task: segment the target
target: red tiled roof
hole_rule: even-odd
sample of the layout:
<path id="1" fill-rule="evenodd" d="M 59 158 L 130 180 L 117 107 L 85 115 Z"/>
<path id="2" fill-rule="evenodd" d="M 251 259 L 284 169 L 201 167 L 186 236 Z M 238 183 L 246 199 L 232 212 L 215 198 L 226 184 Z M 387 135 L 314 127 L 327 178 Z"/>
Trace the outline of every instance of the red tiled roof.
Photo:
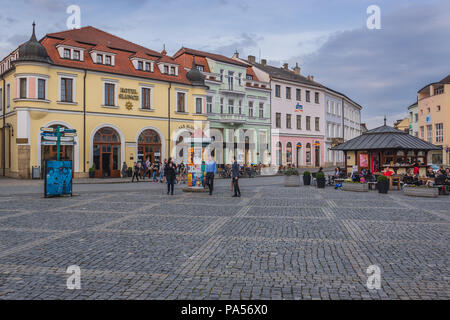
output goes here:
<path id="1" fill-rule="evenodd" d="M 131 58 L 138 58 L 150 60 L 155 60 L 155 57 L 152 57 L 146 54 L 141 51 L 138 51 L 138 52 L 132 55 Z"/>
<path id="2" fill-rule="evenodd" d="M 63 39 L 71 39 L 80 42 L 95 45 L 101 44 L 113 49 L 124 50 L 134 52 L 141 51 L 148 54 L 159 57 L 162 56 L 159 52 L 149 49 L 126 40 L 91 26 L 87 26 L 79 29 L 75 29 L 59 32 L 47 34 L 46 37 L 58 38 Z"/>
<path id="3" fill-rule="evenodd" d="M 95 46 L 90 50 L 92 50 L 104 52 L 112 52 L 112 50 L 104 45 L 103 44 L 99 44 Z"/>
<path id="4" fill-rule="evenodd" d="M 211 53 L 193 49 L 183 47 L 175 53 L 174 57 L 175 59 L 179 56 L 185 53 L 202 57 L 207 57 L 213 60 L 219 61 L 241 66 L 247 66 L 247 64 L 241 62 L 225 56 L 219 54 Z"/>
<path id="5" fill-rule="evenodd" d="M 190 81 L 186 77 L 186 70 L 183 68 L 179 68 L 178 76 L 162 74 L 158 68 L 154 68 L 154 72 L 150 72 L 138 70 L 135 69 L 129 58 L 136 53 L 130 53 L 130 47 L 125 51 L 111 48 L 107 48 L 107 52 L 115 53 L 115 65 L 111 66 L 99 64 L 93 62 L 90 54 L 86 54 L 84 61 L 78 61 L 61 58 L 56 48 L 58 44 L 63 42 L 64 40 L 58 38 L 46 36 L 40 41 L 45 48 L 50 58 L 55 65 L 78 68 L 82 68 L 90 70 L 133 76 L 164 81 L 168 81 L 186 84 L 190 84 Z M 87 43 L 91 42 L 100 44 L 104 46 L 102 43 L 92 38 L 92 35 L 86 40 L 80 38 L 78 33 L 76 33 L 76 39 L 71 40 Z M 63 34 L 66 38 L 70 36 L 71 32 L 62 32 L 56 34 Z M 94 45 L 90 46 L 84 45 L 88 51 L 95 47 Z M 103 32 L 94 28 L 94 29 L 100 31 L 95 34 L 101 35 Z M 143 48 L 147 51 L 143 51 L 143 53 L 148 53 L 148 49 Z M 134 48 L 142 48 L 136 44 Z"/>
<path id="6" fill-rule="evenodd" d="M 178 63 L 186 68 L 191 69 L 192 65 L 193 55 L 185 53 L 177 56 L 175 59 Z M 207 61 L 205 57 L 197 56 L 196 55 L 195 60 L 196 65 L 203 66 L 204 70 L 204 72 L 208 72 L 207 73 L 211 72 Z"/>
<path id="7" fill-rule="evenodd" d="M 72 46 L 72 47 L 85 48 L 86 46 L 87 45 L 83 45 L 71 39 L 66 39 L 60 43 L 61 45 Z"/>
<path id="8" fill-rule="evenodd" d="M 158 59 L 158 62 L 165 62 L 177 65 L 179 64 L 172 58 L 166 55 L 163 56 Z"/>
<path id="9" fill-rule="evenodd" d="M 258 81 L 259 81 L 259 80 L 255 73 L 254 72 L 252 67 L 250 66 L 248 66 L 246 72 L 247 75 L 252 75 L 253 79 L 253 80 Z"/>

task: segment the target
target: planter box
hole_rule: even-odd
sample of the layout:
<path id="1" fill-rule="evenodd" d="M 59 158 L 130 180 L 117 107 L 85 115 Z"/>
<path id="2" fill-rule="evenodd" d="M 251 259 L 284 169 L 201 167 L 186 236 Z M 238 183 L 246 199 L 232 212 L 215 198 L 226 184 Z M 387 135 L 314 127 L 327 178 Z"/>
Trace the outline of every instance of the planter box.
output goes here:
<path id="1" fill-rule="evenodd" d="M 300 185 L 300 176 L 294 175 L 290 175 L 292 176 L 285 176 L 284 179 L 284 186 L 287 187 L 299 187 Z"/>
<path id="2" fill-rule="evenodd" d="M 364 183 L 345 183 L 345 182 L 342 184 L 344 192 L 345 191 L 362 192 L 368 192 L 368 184 Z"/>
<path id="3" fill-rule="evenodd" d="M 414 187 L 404 187 L 403 191 L 404 195 L 419 197 L 431 197 L 435 198 L 439 196 L 439 192 L 438 188 L 434 188 Z"/>

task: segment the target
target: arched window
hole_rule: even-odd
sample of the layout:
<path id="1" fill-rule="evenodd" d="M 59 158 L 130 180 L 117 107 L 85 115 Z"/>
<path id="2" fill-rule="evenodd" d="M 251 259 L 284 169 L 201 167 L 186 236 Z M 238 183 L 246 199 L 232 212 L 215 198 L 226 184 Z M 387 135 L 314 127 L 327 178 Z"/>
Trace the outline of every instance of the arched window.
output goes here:
<path id="1" fill-rule="evenodd" d="M 286 161 L 287 163 L 291 163 L 292 165 L 292 143 L 290 142 L 288 142 L 286 146 Z"/>
<path id="2" fill-rule="evenodd" d="M 93 155 L 93 160 L 96 170 L 96 177 L 120 177 L 121 155 L 121 143 L 119 134 L 113 128 L 107 127 L 102 127 L 94 134 Z"/>
<path id="3" fill-rule="evenodd" d="M 144 162 L 148 160 L 152 163 L 156 162 L 160 162 L 161 154 L 161 139 L 158 133 L 154 130 L 150 129 L 146 129 L 139 135 L 138 140 L 138 156 L 137 154 L 138 161 L 144 161 Z"/>
<path id="4" fill-rule="evenodd" d="M 282 146 L 281 142 L 278 142 L 277 145 L 277 154 L 276 161 L 277 165 L 281 165 L 282 163 Z"/>
<path id="5" fill-rule="evenodd" d="M 312 144 L 308 143 L 307 142 L 305 150 L 306 154 L 306 165 L 311 165 L 311 145 Z"/>

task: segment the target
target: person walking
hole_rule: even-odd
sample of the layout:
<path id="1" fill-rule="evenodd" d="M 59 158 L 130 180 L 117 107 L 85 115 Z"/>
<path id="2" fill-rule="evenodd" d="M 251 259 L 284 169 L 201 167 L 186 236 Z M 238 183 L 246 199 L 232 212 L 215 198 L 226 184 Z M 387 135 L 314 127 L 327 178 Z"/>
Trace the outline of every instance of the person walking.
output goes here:
<path id="1" fill-rule="evenodd" d="M 174 193 L 174 187 L 176 176 L 176 166 L 173 162 L 171 158 L 169 158 L 169 160 L 167 163 L 165 168 L 164 169 L 165 175 L 167 182 L 167 194 L 171 193 L 172 196 Z"/>
<path id="2" fill-rule="evenodd" d="M 217 165 L 215 161 L 210 157 L 209 156 L 208 162 L 207 162 L 205 167 L 206 177 L 206 184 L 208 185 L 209 189 L 209 195 L 212 195 L 214 182 L 214 177 L 217 171 Z"/>
<path id="3" fill-rule="evenodd" d="M 233 185 L 234 193 L 233 197 L 240 197 L 241 195 L 240 189 L 239 186 L 239 179 L 240 167 L 236 160 L 235 156 L 233 159 L 234 161 L 232 165 L 232 173 Z"/>
<path id="4" fill-rule="evenodd" d="M 133 172 L 132 181 L 133 183 L 135 178 L 136 178 L 136 181 L 139 182 L 139 171 L 140 169 L 138 164 L 140 163 L 134 162 L 133 168 Z"/>
<path id="5" fill-rule="evenodd" d="M 122 178 L 127 177 L 128 168 L 126 162 L 123 162 L 121 173 L 122 174 Z"/>
<path id="6" fill-rule="evenodd" d="M 159 168 L 157 163 L 153 163 L 152 170 L 154 171 L 152 172 L 153 178 L 153 182 L 158 182 L 158 180 L 157 176 L 158 170 Z"/>

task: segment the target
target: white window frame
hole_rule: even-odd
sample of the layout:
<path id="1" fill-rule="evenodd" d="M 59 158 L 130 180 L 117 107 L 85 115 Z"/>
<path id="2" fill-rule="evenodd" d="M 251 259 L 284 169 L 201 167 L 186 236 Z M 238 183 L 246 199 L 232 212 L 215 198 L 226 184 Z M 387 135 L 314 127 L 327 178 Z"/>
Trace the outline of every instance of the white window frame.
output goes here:
<path id="1" fill-rule="evenodd" d="M 11 87 L 10 83 L 7 83 L 6 88 L 6 111 L 9 111 L 11 106 Z"/>
<path id="2" fill-rule="evenodd" d="M 3 109 L 3 88 L 0 88 L 0 111 L 4 110 Z"/>
<path id="3" fill-rule="evenodd" d="M 154 110 L 153 99 L 153 91 L 154 87 L 153 85 L 141 84 L 140 85 L 139 89 L 140 93 L 140 110 L 150 111 Z M 142 106 L 143 98 L 142 89 L 146 88 L 144 89 L 150 89 L 150 109 L 143 108 Z"/>
<path id="4" fill-rule="evenodd" d="M 213 113 L 214 105 L 214 96 L 210 95 L 209 94 L 206 98 L 206 112 L 209 113 Z M 208 98 L 212 99 L 211 100 L 210 106 L 211 106 L 209 111 L 208 108 L 209 110 L 208 105 Z"/>
<path id="5" fill-rule="evenodd" d="M 72 74 L 68 74 L 58 73 L 58 103 L 63 104 L 77 104 L 76 89 L 76 80 L 77 76 Z M 72 98 L 73 96 L 72 102 L 69 102 L 61 101 L 61 78 L 68 78 L 72 79 Z"/>
<path id="6" fill-rule="evenodd" d="M 183 90 L 176 90 L 176 112 L 183 113 L 188 113 L 189 108 L 188 107 L 188 102 L 187 95 L 188 97 L 188 92 Z M 184 98 L 185 110 L 183 111 L 179 111 L 178 100 L 178 94 L 180 93 L 184 93 Z"/>
<path id="7" fill-rule="evenodd" d="M 45 82 L 45 91 L 44 100 L 48 100 L 48 78 L 40 77 L 36 77 L 36 95 L 35 95 L 37 100 L 44 101 L 41 99 L 39 99 L 39 80 L 44 80 Z"/>
<path id="8" fill-rule="evenodd" d="M 261 119 L 263 119 L 265 114 L 265 103 L 263 102 L 259 102 L 258 105 L 258 117 Z M 262 118 L 261 115 L 261 109 L 262 111 Z M 262 105 L 262 109 L 261 107 Z"/>
<path id="9" fill-rule="evenodd" d="M 111 108 L 118 108 L 118 80 L 106 79 L 102 79 L 102 107 Z M 114 102 L 113 106 L 109 105 L 105 105 L 105 96 L 106 84 L 110 84 L 114 85 Z"/>

